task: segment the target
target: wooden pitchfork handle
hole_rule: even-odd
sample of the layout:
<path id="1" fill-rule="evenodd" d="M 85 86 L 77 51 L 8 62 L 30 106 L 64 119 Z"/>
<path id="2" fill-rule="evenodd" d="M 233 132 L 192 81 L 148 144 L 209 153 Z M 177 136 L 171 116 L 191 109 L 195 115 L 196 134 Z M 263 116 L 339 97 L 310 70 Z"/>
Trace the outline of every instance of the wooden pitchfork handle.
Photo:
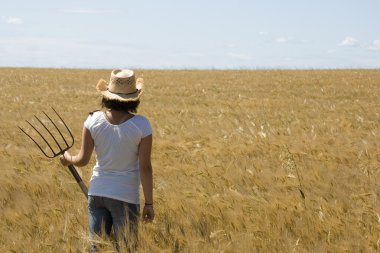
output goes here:
<path id="1" fill-rule="evenodd" d="M 75 165 L 69 165 L 68 167 L 71 173 L 80 187 L 82 191 L 86 198 L 88 198 L 88 189 L 74 166 Z"/>

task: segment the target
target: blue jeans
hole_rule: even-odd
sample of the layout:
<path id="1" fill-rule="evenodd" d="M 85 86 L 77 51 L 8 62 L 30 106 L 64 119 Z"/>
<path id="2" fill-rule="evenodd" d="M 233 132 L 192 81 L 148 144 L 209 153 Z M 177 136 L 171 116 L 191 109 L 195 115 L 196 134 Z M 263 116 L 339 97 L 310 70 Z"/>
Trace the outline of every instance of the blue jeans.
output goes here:
<path id="1" fill-rule="evenodd" d="M 118 252 L 120 251 L 120 242 L 124 242 L 126 248 L 136 248 L 137 239 L 139 214 L 139 204 L 133 204 L 105 197 L 95 196 L 88 196 L 88 214 L 91 245 L 91 252 L 97 252 L 96 242 L 94 242 L 96 235 L 100 236 L 103 228 L 107 235 L 110 235 L 112 226 L 113 227 L 115 238 L 115 246 Z"/>

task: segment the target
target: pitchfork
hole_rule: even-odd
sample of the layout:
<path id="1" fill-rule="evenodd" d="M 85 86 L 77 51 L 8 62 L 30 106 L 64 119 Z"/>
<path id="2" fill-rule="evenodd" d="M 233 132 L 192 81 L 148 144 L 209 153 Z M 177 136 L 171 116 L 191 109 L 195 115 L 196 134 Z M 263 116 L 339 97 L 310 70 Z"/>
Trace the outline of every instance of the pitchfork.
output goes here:
<path id="1" fill-rule="evenodd" d="M 74 144 L 74 138 L 70 130 L 62 118 L 53 107 L 52 109 L 58 117 L 65 127 L 70 136 L 71 141 L 66 139 L 57 125 L 48 114 L 43 111 L 43 113 L 46 117 L 52 124 L 58 132 L 60 137 L 64 142 L 64 144 L 60 144 L 57 139 L 47 125 L 43 123 L 43 121 L 35 115 L 34 116 L 35 118 L 51 137 L 54 141 L 56 145 L 59 150 L 55 151 L 51 144 L 38 128 L 27 120 L 26 121 L 38 134 L 45 143 L 50 151 L 47 152 L 36 140 L 37 139 L 28 134 L 25 130 L 19 126 L 20 130 L 25 134 L 33 141 L 46 157 L 50 158 L 54 158 L 60 155 L 63 155 L 65 151 L 69 150 Z M 80 187 L 86 198 L 87 196 L 88 190 L 82 179 L 73 165 L 69 165 L 68 167 L 71 173 Z M 68 141 L 71 142 L 69 145 Z M 51 150 L 51 155 L 50 153 Z"/>

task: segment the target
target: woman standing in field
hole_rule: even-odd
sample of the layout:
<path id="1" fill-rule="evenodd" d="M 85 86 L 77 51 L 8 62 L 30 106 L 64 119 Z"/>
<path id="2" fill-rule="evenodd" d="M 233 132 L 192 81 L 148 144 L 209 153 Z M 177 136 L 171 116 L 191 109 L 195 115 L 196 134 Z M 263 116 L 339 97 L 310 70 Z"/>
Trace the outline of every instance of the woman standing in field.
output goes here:
<path id="1" fill-rule="evenodd" d="M 151 158 L 152 138 L 152 130 L 148 119 L 136 114 L 142 92 L 142 79 L 136 79 L 133 70 L 114 70 L 108 83 L 101 79 L 96 88 L 102 95 L 102 106 L 106 111 L 96 111 L 90 114 L 84 124 L 81 149 L 77 155 L 73 156 L 67 151 L 59 158 L 64 166 L 71 164 L 84 167 L 89 161 L 94 147 L 96 154 L 96 164 L 93 169 L 88 195 L 88 214 L 91 244 L 91 252 L 97 252 L 94 235 L 100 235 L 103 225 L 105 232 L 109 235 L 113 226 L 116 242 L 116 248 L 120 252 L 120 242 L 124 242 L 127 248 L 134 248 L 136 244 L 138 223 L 140 208 L 139 191 L 140 177 L 145 199 L 142 217 L 146 222 L 154 220 L 153 197 L 153 184 Z"/>

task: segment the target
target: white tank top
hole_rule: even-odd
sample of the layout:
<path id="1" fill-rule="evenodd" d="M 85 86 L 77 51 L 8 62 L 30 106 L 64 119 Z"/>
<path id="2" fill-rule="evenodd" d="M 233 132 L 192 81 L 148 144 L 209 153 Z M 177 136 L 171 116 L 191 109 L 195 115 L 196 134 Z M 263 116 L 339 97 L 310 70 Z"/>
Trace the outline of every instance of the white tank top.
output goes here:
<path id="1" fill-rule="evenodd" d="M 147 118 L 140 115 L 136 115 L 124 122 L 118 125 L 111 124 L 106 118 L 105 114 L 101 111 L 91 113 L 83 125 L 89 130 L 94 141 L 96 156 L 96 164 L 93 169 L 88 195 L 95 196 L 100 196 L 107 197 L 135 204 L 139 204 L 139 198 L 140 174 L 138 156 L 138 149 L 141 139 L 152 134 L 151 126 Z"/>

